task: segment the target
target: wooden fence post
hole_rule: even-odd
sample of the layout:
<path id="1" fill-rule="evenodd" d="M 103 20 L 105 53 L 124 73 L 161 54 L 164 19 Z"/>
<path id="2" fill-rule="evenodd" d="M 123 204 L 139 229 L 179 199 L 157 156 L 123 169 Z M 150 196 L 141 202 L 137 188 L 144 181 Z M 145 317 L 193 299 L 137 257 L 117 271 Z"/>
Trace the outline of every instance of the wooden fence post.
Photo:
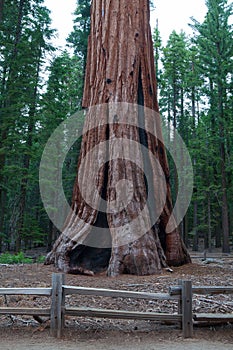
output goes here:
<path id="1" fill-rule="evenodd" d="M 193 335 L 193 323 L 192 304 L 192 282 L 190 281 L 182 281 L 182 322 L 183 334 L 184 338 L 191 338 Z"/>
<path id="2" fill-rule="evenodd" d="M 182 293 L 183 295 L 182 290 L 181 288 L 180 295 L 180 299 L 178 301 L 178 314 L 182 314 L 183 313 L 182 306 Z M 180 278 L 178 281 L 178 287 L 179 285 L 182 289 L 182 281 Z M 183 329 L 183 325 L 182 323 L 183 317 L 180 323 L 179 322 L 180 326 L 180 329 Z"/>
<path id="3" fill-rule="evenodd" d="M 55 272 L 52 276 L 52 293 L 51 312 L 51 316 L 50 331 L 52 336 L 54 337 L 61 338 L 64 327 L 64 315 L 65 299 L 65 295 L 63 291 L 63 287 L 65 280 L 64 274 L 55 274 Z"/>

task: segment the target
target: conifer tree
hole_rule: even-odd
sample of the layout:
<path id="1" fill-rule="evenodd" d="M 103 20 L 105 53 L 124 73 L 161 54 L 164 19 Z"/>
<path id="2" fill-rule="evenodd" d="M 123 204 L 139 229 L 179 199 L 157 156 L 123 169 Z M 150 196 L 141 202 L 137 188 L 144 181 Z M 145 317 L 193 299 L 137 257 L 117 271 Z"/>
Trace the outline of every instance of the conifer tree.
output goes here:
<path id="1" fill-rule="evenodd" d="M 229 92 L 228 75 L 231 74 L 232 66 L 233 45 L 232 38 L 232 25 L 229 24 L 229 19 L 232 14 L 232 4 L 228 5 L 228 0 L 206 0 L 207 12 L 204 22 L 201 24 L 195 20 L 193 27 L 198 31 L 197 42 L 199 47 L 202 64 L 202 70 L 207 82 L 207 92 L 210 106 L 208 114 L 211 120 L 212 128 L 218 150 L 217 151 L 218 155 L 215 160 L 215 166 L 217 170 L 215 177 L 221 176 L 221 198 L 222 224 L 223 252 L 229 252 L 230 248 L 229 236 L 230 232 L 229 227 L 229 209 L 227 187 L 228 189 L 227 162 L 228 162 L 227 155 L 230 150 L 228 142 L 229 138 L 228 133 L 229 111 L 228 107 L 229 103 Z"/>
<path id="2" fill-rule="evenodd" d="M 28 0 L 12 1 L 4 1 L 4 16 L 1 26 L 1 52 L 2 50 L 0 75 L 1 81 L 1 163 L 0 168 L 1 186 L 0 190 L 1 206 L 1 213 L 0 217 L 1 225 L 0 231 L 11 238 L 12 243 L 19 252 L 26 225 L 25 218 L 26 210 L 30 210 L 27 201 L 28 187 L 29 179 L 33 179 L 30 174 L 31 168 L 31 161 L 34 156 L 34 141 L 37 137 L 37 129 L 39 116 L 37 112 L 39 106 L 41 90 L 41 79 L 42 67 L 45 55 L 52 47 L 48 44 L 53 32 L 50 28 L 50 19 L 48 10 L 42 4 L 43 0 L 31 1 Z"/>

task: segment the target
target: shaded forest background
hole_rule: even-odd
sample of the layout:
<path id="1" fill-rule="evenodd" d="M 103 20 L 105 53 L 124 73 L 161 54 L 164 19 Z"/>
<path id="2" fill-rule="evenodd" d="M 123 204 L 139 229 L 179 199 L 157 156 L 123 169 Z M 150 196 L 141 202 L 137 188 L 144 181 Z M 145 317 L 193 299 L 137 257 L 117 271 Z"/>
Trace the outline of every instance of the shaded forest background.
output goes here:
<path id="1" fill-rule="evenodd" d="M 0 251 L 10 250 L 17 252 L 28 248 L 44 246 L 49 250 L 59 233 L 47 216 L 40 197 L 39 182 L 39 166 L 44 147 L 49 137 L 60 123 L 81 108 L 87 46 L 87 39 L 90 28 L 90 0 L 77 0 L 73 30 L 67 38 L 67 49 L 62 52 L 53 47 L 53 39 L 56 33 L 51 24 L 50 12 L 43 4 L 43 0 L 0 0 Z M 168 127 L 177 129 L 185 142 L 191 156 L 194 170 L 194 190 L 191 204 L 180 228 L 181 233 L 186 245 L 197 251 L 201 238 L 204 249 L 221 248 L 226 254 L 233 243 L 233 49 L 232 3 L 226 0 L 206 0 L 207 12 L 203 23 L 190 19 L 194 34 L 190 37 L 183 33 L 172 32 L 166 44 L 162 44 L 158 25 L 153 31 L 154 49 L 158 86 L 158 96 L 161 115 Z M 80 145 L 80 141 L 74 144 L 67 156 L 63 168 L 63 183 L 67 199 L 71 199 Z M 178 181 L 175 166 L 169 157 L 174 202 L 178 188 Z M 54 212 L 59 199 L 54 196 Z M 172 137 L 167 142 L 174 143 Z"/>

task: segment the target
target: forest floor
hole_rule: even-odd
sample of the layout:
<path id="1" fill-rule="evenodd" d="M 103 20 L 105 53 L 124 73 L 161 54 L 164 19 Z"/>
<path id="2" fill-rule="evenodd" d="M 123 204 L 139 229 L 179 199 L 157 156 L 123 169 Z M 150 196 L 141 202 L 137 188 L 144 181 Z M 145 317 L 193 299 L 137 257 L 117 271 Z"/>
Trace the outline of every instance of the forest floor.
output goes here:
<path id="1" fill-rule="evenodd" d="M 60 341 L 49 336 L 49 320 L 41 325 L 29 316 L 0 316 L 0 350 L 42 350 L 47 349 L 52 350 L 59 349 L 63 350 L 86 349 L 121 350 L 125 349 L 134 350 L 170 349 L 181 350 L 188 348 L 190 350 L 233 350 L 233 324 L 219 325 L 211 325 L 194 328 L 194 337 L 190 339 L 183 339 L 181 330 L 178 325 L 163 325 L 150 321 L 135 321 L 69 317 L 66 321 L 65 335 Z M 224 256 L 219 253 L 208 254 L 207 259 L 203 261 L 200 253 L 193 256 L 193 263 L 179 268 L 174 268 L 172 273 L 165 270 L 160 275 L 146 276 L 137 276 L 125 275 L 113 278 L 107 277 L 103 274 L 92 277 L 79 275 L 66 275 L 66 284 L 70 285 L 139 291 L 158 292 L 167 292 L 169 286 L 177 285 L 179 279 L 191 279 L 194 285 L 214 285 L 233 286 L 233 255 Z M 52 272 L 58 272 L 51 266 L 45 266 L 41 264 L 33 264 L 31 265 L 0 265 L 0 287 L 51 287 Z M 96 297 L 74 296 L 66 296 L 66 302 L 71 306 L 76 305 L 103 308 L 144 311 L 167 312 L 177 312 L 177 303 L 172 301 L 153 301 Z M 212 296 L 194 295 L 193 306 L 194 313 L 212 312 L 233 313 L 233 295 L 221 295 Z M 31 296 L 27 297 L 19 296 L 9 296 L 4 298 L 0 296 L 0 306 L 7 305 L 13 307 L 45 307 L 50 305 L 50 298 Z"/>

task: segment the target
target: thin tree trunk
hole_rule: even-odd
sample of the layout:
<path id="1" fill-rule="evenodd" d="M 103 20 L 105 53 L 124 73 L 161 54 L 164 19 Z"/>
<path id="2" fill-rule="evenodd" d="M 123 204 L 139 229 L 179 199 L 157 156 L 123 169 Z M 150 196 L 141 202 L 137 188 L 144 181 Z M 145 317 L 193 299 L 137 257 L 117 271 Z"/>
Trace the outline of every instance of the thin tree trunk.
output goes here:
<path id="1" fill-rule="evenodd" d="M 197 200 L 194 200 L 193 209 L 193 229 L 194 233 L 193 242 L 193 251 L 198 251 L 198 231 L 197 227 L 198 223 L 198 205 Z"/>
<path id="2" fill-rule="evenodd" d="M 223 247 L 222 249 L 224 253 L 228 253 L 230 252 L 229 231 L 229 226 L 228 207 L 227 190 L 226 169 L 225 160 L 226 162 L 225 150 L 225 146 L 224 141 L 221 141 L 220 147 L 221 163 L 221 173 L 222 193 L 222 220 L 223 240 Z M 220 132 L 221 140 L 223 140 L 224 134 L 223 126 L 221 121 L 220 130 Z"/>
<path id="3" fill-rule="evenodd" d="M 48 235 L 47 238 L 47 252 L 49 252 L 51 250 L 54 243 L 57 238 L 57 235 L 58 231 L 56 227 L 53 223 L 52 221 L 49 221 Z"/>
<path id="4" fill-rule="evenodd" d="M 0 24 L 3 20 L 3 16 L 4 4 L 4 0 L 0 0 Z"/>
<path id="5" fill-rule="evenodd" d="M 2 235 L 4 231 L 4 219 L 5 215 L 6 197 L 6 192 L 4 187 L 5 179 L 4 174 L 5 158 L 6 156 L 4 150 L 4 140 L 6 140 L 7 136 L 6 128 L 4 125 L 4 121 L 2 117 L 1 112 L 0 115 L 1 136 L 0 141 L 0 147 L 2 150 L 0 153 L 0 253 L 2 249 Z M 2 96 L 4 92 L 6 84 L 6 77 L 7 69 L 5 64 L 4 66 L 2 76 L 1 92 Z M 2 111 L 5 105 L 5 101 L 2 101 L 1 106 Z"/>
<path id="6" fill-rule="evenodd" d="M 221 169 L 221 173 L 222 195 L 222 219 L 223 241 L 223 249 L 222 249 L 224 253 L 230 253 L 229 230 L 229 223 L 228 210 L 227 187 L 226 162 L 225 139 L 224 118 L 225 120 L 224 111 L 224 88 L 222 78 L 221 70 L 220 69 L 218 80 L 218 104 L 219 118 L 220 144 Z M 218 50 L 220 53 L 220 49 L 218 46 Z"/>
<path id="7" fill-rule="evenodd" d="M 221 230 L 222 230 L 221 220 L 220 219 L 216 227 L 215 232 L 216 241 L 215 248 L 221 248 L 222 246 L 222 234 Z"/>
<path id="8" fill-rule="evenodd" d="M 196 198 L 195 199 L 194 197 L 193 208 L 193 233 L 194 231 L 193 238 L 193 246 L 192 250 L 194 251 L 198 251 L 198 242 L 199 236 L 197 227 L 198 225 L 198 202 Z M 196 136 L 196 90 L 194 85 L 192 86 L 191 95 L 192 115 L 193 139 L 194 138 L 195 140 Z M 194 172 L 194 176 L 195 178 L 196 168 L 196 160 L 194 156 L 193 163 Z M 192 70 L 193 74 L 195 70 L 195 65 L 193 61 L 192 63 Z M 194 196 L 196 197 L 197 189 L 195 185 L 194 192 Z"/>
<path id="9" fill-rule="evenodd" d="M 222 185 L 222 220 L 223 240 L 223 252 L 225 253 L 229 253 L 230 251 L 229 232 L 229 227 L 228 208 L 227 191 L 226 186 L 227 188 L 226 179 L 225 160 L 225 147 L 222 141 L 220 148 L 221 146 L 221 165 Z"/>
<path id="10" fill-rule="evenodd" d="M 208 251 L 211 252 L 212 250 L 212 236 L 211 219 L 211 200 L 209 191 L 207 195 L 208 205 Z"/>
<path id="11" fill-rule="evenodd" d="M 156 84 L 152 41 L 149 23 L 149 0 L 133 0 L 109 1 L 97 0 L 92 2 L 91 21 L 91 33 L 89 38 L 87 63 L 83 102 L 84 107 L 96 106 L 107 103 L 109 104 L 98 109 L 99 113 L 95 114 L 92 108 L 88 108 L 85 122 L 84 133 L 79 161 L 79 174 L 75 183 L 73 197 L 73 210 L 67 220 L 64 229 L 47 258 L 47 263 L 54 262 L 60 269 L 71 272 L 80 272 L 83 268 L 97 271 L 97 255 L 99 264 L 108 269 L 108 275 L 113 276 L 123 273 L 142 275 L 158 273 L 167 263 L 177 265 L 190 262 L 190 258 L 177 229 L 173 229 L 171 233 L 165 233 L 172 209 L 168 166 L 164 144 L 152 135 L 153 131 L 162 139 L 159 115 L 155 119 L 147 118 L 146 111 L 138 106 L 130 116 L 132 120 L 129 126 L 129 108 L 111 114 L 112 103 L 124 102 L 141 105 L 158 112 Z M 133 184 L 132 200 L 124 210 L 117 212 L 111 210 L 111 203 L 118 200 L 117 186 L 122 179 L 126 179 Z M 154 204 L 161 206 L 158 184 L 158 170 L 155 163 L 154 157 L 158 158 L 166 179 L 166 202 L 159 221 L 150 226 L 151 216 L 155 210 Z M 95 225 L 100 220 L 103 226 L 109 228 L 109 236 L 101 237 L 101 229 L 98 233 L 102 244 L 111 242 L 111 250 L 97 247 L 95 252 L 87 243 L 91 238 L 90 225 Z M 149 169 L 152 191 L 147 193 L 150 198 L 151 208 L 146 204 L 147 190 L 144 175 L 135 164 L 136 159 L 141 169 Z M 91 185 L 96 182 L 98 191 L 107 202 L 108 214 L 103 215 L 94 208 L 102 209 L 99 197 L 94 194 Z M 135 141 L 136 147 L 122 147 L 119 160 L 119 146 L 116 146 L 119 138 Z M 144 208 L 146 215 L 138 219 L 138 225 L 133 227 L 125 224 L 133 221 L 140 208 Z M 92 160 L 88 154 L 97 144 L 105 144 Z M 80 188 L 85 189 L 85 194 L 92 204 L 92 208 L 84 202 Z M 93 169 L 99 169 L 98 179 L 94 178 Z M 152 152 L 143 152 L 141 144 L 148 148 Z M 130 243 L 123 244 L 125 237 L 130 237 Z M 146 226 L 151 227 L 142 235 Z M 80 168 L 83 161 L 85 166 Z M 92 165 L 90 172 L 90 160 Z"/>

